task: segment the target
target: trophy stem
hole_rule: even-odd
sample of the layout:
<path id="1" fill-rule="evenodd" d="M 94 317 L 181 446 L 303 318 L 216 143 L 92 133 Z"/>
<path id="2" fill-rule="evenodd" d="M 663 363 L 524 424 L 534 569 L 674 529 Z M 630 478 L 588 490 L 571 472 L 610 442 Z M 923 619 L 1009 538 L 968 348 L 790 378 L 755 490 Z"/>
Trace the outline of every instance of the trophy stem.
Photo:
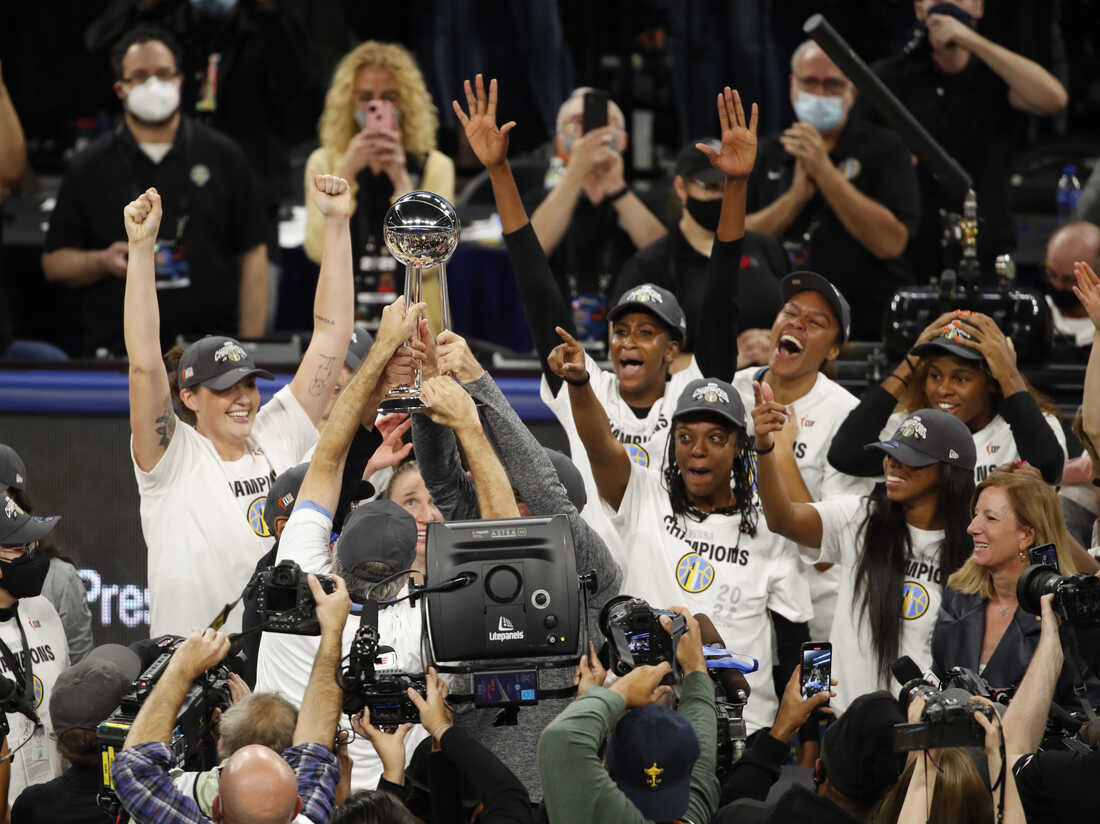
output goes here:
<path id="1" fill-rule="evenodd" d="M 422 379 L 422 370 L 418 367 L 414 372 L 412 383 L 392 387 L 387 393 L 385 399 L 379 404 L 379 411 L 384 413 L 421 411 L 427 407 L 420 398 L 420 391 Z M 422 267 L 406 264 L 404 293 L 407 313 L 409 306 L 421 301 L 422 285 Z"/>
<path id="2" fill-rule="evenodd" d="M 441 260 L 439 264 L 439 288 L 441 307 L 441 316 L 442 326 L 444 330 L 453 330 L 449 301 L 446 271 L 446 260 Z"/>

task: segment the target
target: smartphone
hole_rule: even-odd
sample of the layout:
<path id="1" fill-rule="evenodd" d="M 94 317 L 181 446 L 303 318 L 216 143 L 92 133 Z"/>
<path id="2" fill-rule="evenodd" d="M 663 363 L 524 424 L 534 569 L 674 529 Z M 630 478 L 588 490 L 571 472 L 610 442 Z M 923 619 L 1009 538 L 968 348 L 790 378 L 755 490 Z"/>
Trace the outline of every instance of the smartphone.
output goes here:
<path id="1" fill-rule="evenodd" d="M 582 130 L 585 134 L 595 129 L 608 125 L 608 111 L 609 97 L 607 92 L 603 90 L 594 90 L 585 93 L 583 99 Z"/>
<path id="2" fill-rule="evenodd" d="M 800 687 L 803 698 L 807 699 L 822 691 L 829 692 L 831 683 L 831 668 L 832 646 L 829 642 L 805 642 L 801 647 Z"/>
<path id="3" fill-rule="evenodd" d="M 1053 542 L 1038 546 L 1029 549 L 1029 560 L 1031 565 L 1042 565 L 1047 566 L 1060 573 L 1056 546 Z"/>
<path id="4" fill-rule="evenodd" d="M 364 129 L 367 133 L 388 132 L 393 132 L 398 130 L 396 109 L 392 101 L 381 99 L 369 101 L 366 106 L 366 115 Z"/>

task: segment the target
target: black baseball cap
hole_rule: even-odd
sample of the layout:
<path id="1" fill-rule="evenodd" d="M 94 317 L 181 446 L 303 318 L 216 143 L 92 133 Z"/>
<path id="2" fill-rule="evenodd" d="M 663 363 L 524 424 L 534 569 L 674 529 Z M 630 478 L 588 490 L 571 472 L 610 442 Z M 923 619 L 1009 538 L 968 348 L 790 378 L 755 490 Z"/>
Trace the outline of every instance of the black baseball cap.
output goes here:
<path id="1" fill-rule="evenodd" d="M 984 358 L 980 351 L 959 342 L 960 339 L 975 341 L 975 339 L 964 327 L 965 322 L 961 322 L 957 325 L 950 325 L 944 333 L 926 343 L 915 346 L 910 353 L 919 357 L 948 354 L 964 360 L 980 363 L 984 363 Z"/>
<path id="2" fill-rule="evenodd" d="M 607 314 L 609 321 L 614 322 L 620 317 L 632 311 L 641 311 L 654 315 L 669 329 L 670 335 L 682 342 L 686 337 L 687 329 L 686 317 L 675 295 L 668 290 L 651 283 L 643 283 L 624 293 L 616 304 Z"/>
<path id="3" fill-rule="evenodd" d="M 704 412 L 720 416 L 739 429 L 746 430 L 746 412 L 739 394 L 729 383 L 715 378 L 695 379 L 686 385 L 679 398 L 673 417 L 673 421 L 689 413 Z"/>
<path id="4" fill-rule="evenodd" d="M 412 566 L 415 559 L 417 539 L 417 524 L 412 515 L 394 501 L 387 499 L 379 499 L 357 507 L 348 515 L 336 546 L 336 554 L 344 569 L 352 570 L 368 581 L 377 582 Z"/>
<path id="5" fill-rule="evenodd" d="M 922 409 L 909 414 L 888 440 L 865 445 L 865 449 L 883 451 L 906 466 L 918 468 L 940 463 L 972 470 L 976 463 L 976 450 L 972 435 L 967 427 L 960 419 L 949 413 L 935 409 Z"/>
<path id="6" fill-rule="evenodd" d="M 647 819 L 655 821 L 672 821 L 680 819 L 687 810 L 690 797 L 691 772 L 700 750 L 698 739 L 690 723 L 683 715 L 659 704 L 650 704 L 629 711 L 616 725 L 608 744 L 606 757 L 609 774 L 619 788 Z"/>
<path id="7" fill-rule="evenodd" d="M 24 462 L 12 447 L 0 443 L 0 490 L 11 487 L 23 491 L 26 481 L 26 471 Z"/>
<path id="8" fill-rule="evenodd" d="M 714 167 L 708 157 L 696 147 L 696 143 L 702 143 L 719 152 L 721 148 L 721 143 L 717 138 L 709 137 L 701 137 L 686 144 L 677 155 L 674 166 L 674 174 L 686 178 L 698 181 L 704 185 L 708 185 L 725 181 L 725 174 Z"/>
<path id="9" fill-rule="evenodd" d="M 200 384 L 214 391 L 226 390 L 247 377 L 255 376 L 273 380 L 274 376 L 268 371 L 258 368 L 242 345 L 234 339 L 223 336 L 207 336 L 192 344 L 185 350 L 179 362 L 179 387 L 192 388 Z"/>
<path id="10" fill-rule="evenodd" d="M 896 699 L 889 692 L 881 690 L 862 695 L 855 699 L 827 730 L 821 745 L 821 757 L 830 783 L 846 796 L 856 801 L 873 801 L 879 799 L 897 780 L 904 766 L 904 753 L 894 753 L 893 740 L 894 725 L 905 722 L 905 718 Z"/>
<path id="11" fill-rule="evenodd" d="M 350 369 L 354 371 L 358 369 L 361 364 L 366 358 L 375 339 L 367 329 L 357 326 L 353 331 L 347 350 L 344 363 Z"/>
<path id="12" fill-rule="evenodd" d="M 35 516 L 25 513 L 14 500 L 6 495 L 0 495 L 0 545 L 22 545 L 40 539 L 50 533 L 60 519 L 60 516 Z"/>
<path id="13" fill-rule="evenodd" d="M 53 686 L 49 703 L 49 710 L 54 733 L 60 733 L 69 729 L 95 730 L 119 706 L 122 696 L 127 693 L 142 670 L 140 657 L 129 648 L 116 644 L 105 644 L 95 648 L 82 660 L 61 673 Z"/>
<path id="14" fill-rule="evenodd" d="M 842 335 L 841 342 L 846 342 L 850 337 L 851 317 L 850 305 L 839 290 L 826 278 L 815 272 L 804 270 L 791 273 L 781 281 L 781 291 L 784 302 L 790 300 L 795 294 L 806 291 L 813 291 L 822 295 L 829 305 L 840 326 Z"/>

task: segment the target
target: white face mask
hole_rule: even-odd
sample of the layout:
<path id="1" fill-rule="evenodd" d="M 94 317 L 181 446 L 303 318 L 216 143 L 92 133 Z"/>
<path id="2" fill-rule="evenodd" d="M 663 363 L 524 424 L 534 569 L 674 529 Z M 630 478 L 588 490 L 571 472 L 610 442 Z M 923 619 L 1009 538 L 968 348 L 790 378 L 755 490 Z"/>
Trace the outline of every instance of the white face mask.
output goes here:
<path id="1" fill-rule="evenodd" d="M 179 108 L 180 98 L 180 91 L 178 83 L 174 81 L 163 81 L 152 75 L 143 83 L 130 89 L 125 100 L 127 110 L 137 119 L 147 124 L 161 124 L 171 118 Z"/>

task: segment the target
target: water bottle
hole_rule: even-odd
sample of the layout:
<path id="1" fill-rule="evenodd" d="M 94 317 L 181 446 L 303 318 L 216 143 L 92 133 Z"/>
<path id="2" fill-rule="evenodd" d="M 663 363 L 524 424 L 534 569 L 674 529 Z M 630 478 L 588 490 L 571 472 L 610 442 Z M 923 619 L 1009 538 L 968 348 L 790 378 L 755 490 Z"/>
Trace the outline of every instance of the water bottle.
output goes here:
<path id="1" fill-rule="evenodd" d="M 1064 166 L 1062 174 L 1058 181 L 1056 193 L 1056 200 L 1058 219 L 1059 224 L 1063 224 L 1072 220 L 1076 209 L 1081 190 L 1081 185 L 1076 173 L 1076 165 L 1069 164 Z"/>

